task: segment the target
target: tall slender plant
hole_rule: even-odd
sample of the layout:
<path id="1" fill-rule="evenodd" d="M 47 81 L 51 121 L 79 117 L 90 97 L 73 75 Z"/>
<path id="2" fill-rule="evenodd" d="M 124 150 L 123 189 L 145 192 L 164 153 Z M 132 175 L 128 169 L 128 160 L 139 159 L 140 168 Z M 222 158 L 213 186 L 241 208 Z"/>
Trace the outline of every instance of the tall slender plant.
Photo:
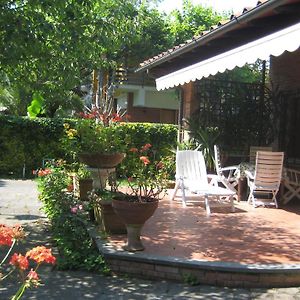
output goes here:
<path id="1" fill-rule="evenodd" d="M 197 119 L 195 119 L 191 118 L 187 120 L 187 123 L 189 127 L 191 142 L 195 143 L 197 147 L 198 150 L 202 151 L 203 154 L 206 162 L 206 165 L 209 170 L 213 170 L 214 168 L 215 163 L 214 156 L 214 146 L 218 141 L 218 139 L 220 135 L 219 128 L 217 127 L 205 127 L 200 125 Z"/>

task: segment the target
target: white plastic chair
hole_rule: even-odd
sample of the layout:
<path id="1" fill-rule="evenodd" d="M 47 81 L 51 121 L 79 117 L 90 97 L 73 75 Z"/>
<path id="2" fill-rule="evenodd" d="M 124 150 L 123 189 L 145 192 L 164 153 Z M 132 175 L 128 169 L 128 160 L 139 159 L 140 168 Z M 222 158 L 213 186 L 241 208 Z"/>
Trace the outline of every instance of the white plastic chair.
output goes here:
<path id="1" fill-rule="evenodd" d="M 205 197 L 205 206 L 207 215 L 209 216 L 211 212 L 210 207 L 215 206 L 222 206 L 231 207 L 231 211 L 235 212 L 233 197 L 235 193 L 229 189 L 220 187 L 218 185 L 218 175 L 207 175 L 206 166 L 202 152 L 194 150 L 184 150 L 182 151 L 177 151 L 176 156 L 176 182 L 174 191 L 171 200 L 174 200 L 179 189 L 181 189 L 181 198 L 183 207 L 186 207 L 187 202 L 186 191 L 189 191 L 201 197 Z M 214 199 L 218 201 L 215 204 L 210 202 Z M 209 177 L 210 183 L 208 180 Z"/>
<path id="2" fill-rule="evenodd" d="M 234 172 L 237 170 L 238 166 L 232 166 L 222 167 L 221 163 L 219 147 L 215 144 L 214 146 L 215 165 L 217 176 L 218 174 L 218 180 L 227 188 L 231 190 L 235 193 L 237 192 L 236 186 L 238 185 L 238 181 L 236 177 L 234 176 Z"/>
<path id="3" fill-rule="evenodd" d="M 278 205 L 276 197 L 280 186 L 282 175 L 284 152 L 257 151 L 256 158 L 255 173 L 254 175 L 247 171 L 245 172 L 247 176 L 248 184 L 250 191 L 248 199 L 248 203 L 252 203 L 253 207 L 271 205 L 275 205 L 278 209 Z"/>

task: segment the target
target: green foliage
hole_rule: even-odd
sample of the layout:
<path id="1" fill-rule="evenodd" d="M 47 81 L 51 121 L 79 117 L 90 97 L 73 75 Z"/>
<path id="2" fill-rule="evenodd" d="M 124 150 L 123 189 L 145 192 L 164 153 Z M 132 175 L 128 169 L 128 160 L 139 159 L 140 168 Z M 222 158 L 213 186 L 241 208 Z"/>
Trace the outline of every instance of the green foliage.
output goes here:
<path id="1" fill-rule="evenodd" d="M 193 5 L 192 1 L 188 0 L 183 0 L 183 8 L 182 13 L 178 10 L 173 11 L 170 15 L 170 30 L 174 40 L 173 41 L 174 45 L 179 44 L 187 40 L 192 38 L 194 36 L 199 34 L 203 31 L 208 30 L 212 25 L 216 25 L 222 18 L 222 16 L 213 11 L 212 8 L 206 8 L 200 5 Z"/>
<path id="2" fill-rule="evenodd" d="M 47 119 L 41 118 L 31 119 L 24 117 L 0 116 L 0 125 L 1 129 L 0 134 L 0 169 L 2 175 L 13 172 L 15 177 L 21 177 L 24 165 L 25 164 L 27 178 L 31 175 L 32 171 L 42 166 L 42 162 L 44 158 L 59 158 L 64 156 L 60 144 L 59 139 L 63 132 L 63 120 L 57 119 Z"/>
<path id="3" fill-rule="evenodd" d="M 220 134 L 219 129 L 216 127 L 203 127 L 197 118 L 190 118 L 187 122 L 189 128 L 191 140 L 192 144 L 193 143 L 197 146 L 198 150 L 202 151 L 204 157 L 206 162 L 206 165 L 209 170 L 213 170 L 215 165 L 214 158 L 214 145 L 218 143 L 218 139 Z"/>
<path id="4" fill-rule="evenodd" d="M 135 32 L 128 41 L 126 46 L 124 50 L 120 54 L 126 58 L 128 66 L 133 67 L 137 65 L 142 61 L 159 53 L 160 53 L 173 46 L 173 41 L 171 33 L 170 35 L 169 23 L 165 16 L 157 10 L 150 7 L 146 1 L 143 1 L 137 10 L 137 14 L 135 20 L 136 24 L 134 28 Z"/>
<path id="5" fill-rule="evenodd" d="M 29 117 L 34 118 L 38 117 L 42 112 L 43 114 L 43 110 L 44 98 L 37 92 L 33 94 L 33 97 L 30 106 L 28 106 L 27 110 Z"/>
<path id="6" fill-rule="evenodd" d="M 0 60 L 1 68 L 18 92 L 22 86 L 27 88 L 31 99 L 32 91 L 38 91 L 43 94 L 48 106 L 46 110 L 49 116 L 53 116 L 66 99 L 72 98 L 74 89 L 80 85 L 84 77 L 90 74 L 93 69 L 115 64 L 120 50 L 124 50 L 124 46 L 133 34 L 131 29 L 135 26 L 136 6 L 136 1 L 111 0 L 95 1 L 90 0 L 80 1 L 75 0 L 65 1 L 56 0 L 52 1 L 31 1 L 21 2 L 16 0 L 0 4 Z"/>
<path id="7" fill-rule="evenodd" d="M 183 281 L 189 285 L 194 286 L 199 284 L 199 280 L 198 279 L 194 274 L 186 273 L 187 274 L 183 274 Z"/>
<path id="8" fill-rule="evenodd" d="M 100 271 L 107 273 L 108 271 L 103 260 L 86 230 L 85 221 L 86 223 L 86 215 L 79 209 L 72 212 L 72 207 L 79 207 L 79 200 L 71 193 L 67 193 L 67 187 L 72 182 L 67 170 L 61 165 L 50 169 L 52 173 L 40 178 L 39 183 L 40 199 L 43 203 L 43 208 L 51 222 L 53 237 L 59 250 L 60 255 L 57 261 L 58 268 L 63 270 L 70 269 L 83 269 L 91 271 Z"/>
<path id="9" fill-rule="evenodd" d="M 41 118 L 32 119 L 24 117 L 0 116 L 0 168 L 2 175 L 13 171 L 16 177 L 20 177 L 25 162 L 26 170 L 26 176 L 30 177 L 31 171 L 41 167 L 43 159 L 48 158 L 58 159 L 60 158 L 66 160 L 70 163 L 78 163 L 77 154 L 82 150 L 78 145 L 77 135 L 68 137 L 64 124 L 68 124 L 68 130 L 76 128 L 78 119 L 65 119 L 57 118 L 53 119 Z M 176 148 L 177 128 L 175 125 L 168 125 L 145 123 L 120 123 L 119 125 L 106 127 L 102 134 L 111 145 L 120 145 L 123 152 L 127 152 L 130 148 L 135 147 L 139 148 L 146 143 L 152 144 L 158 159 L 170 155 L 169 149 Z M 121 166 L 118 167 L 119 174 L 125 174 L 129 166 L 127 157 L 125 158 Z M 89 145 L 93 142 L 93 135 L 90 140 L 86 140 Z"/>

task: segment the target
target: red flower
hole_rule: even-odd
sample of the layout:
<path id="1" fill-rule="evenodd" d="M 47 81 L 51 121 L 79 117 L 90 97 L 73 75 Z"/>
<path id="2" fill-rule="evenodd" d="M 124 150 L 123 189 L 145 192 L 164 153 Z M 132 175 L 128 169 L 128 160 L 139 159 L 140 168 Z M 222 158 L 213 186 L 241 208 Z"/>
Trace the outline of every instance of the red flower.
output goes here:
<path id="1" fill-rule="evenodd" d="M 44 262 L 48 263 L 55 264 L 56 260 L 56 258 L 52 255 L 51 250 L 52 249 L 49 249 L 44 246 L 37 246 L 26 253 L 26 257 L 27 257 L 37 262 L 38 264 Z"/>
<path id="2" fill-rule="evenodd" d="M 112 117 L 111 121 L 115 123 L 117 122 L 121 122 L 122 121 L 122 117 L 118 114 L 117 113 L 113 113 L 112 116 Z"/>
<path id="3" fill-rule="evenodd" d="M 133 182 L 133 177 L 128 177 L 127 181 L 128 179 L 128 182 Z"/>
<path id="4" fill-rule="evenodd" d="M 140 159 L 144 164 L 145 165 L 151 164 L 150 163 L 150 161 L 148 157 L 146 156 L 141 156 Z"/>
<path id="5" fill-rule="evenodd" d="M 5 245 L 10 246 L 12 245 L 13 237 L 13 233 L 12 228 L 5 226 L 7 225 L 1 224 L 0 227 L 0 245 Z"/>
<path id="6" fill-rule="evenodd" d="M 24 256 L 20 254 L 14 253 L 12 257 L 11 258 L 9 263 L 22 270 L 26 270 L 28 268 L 29 264 L 27 257 Z"/>
<path id="7" fill-rule="evenodd" d="M 45 176 L 49 174 L 51 174 L 52 170 L 51 172 L 51 169 L 46 169 L 44 170 L 39 170 L 38 172 L 38 176 L 41 177 Z"/>
<path id="8" fill-rule="evenodd" d="M 145 144 L 141 149 L 141 152 L 147 151 L 148 149 L 152 147 L 153 146 L 149 143 Z"/>
<path id="9" fill-rule="evenodd" d="M 128 151 L 135 153 L 139 151 L 138 150 L 137 148 L 132 148 Z"/>

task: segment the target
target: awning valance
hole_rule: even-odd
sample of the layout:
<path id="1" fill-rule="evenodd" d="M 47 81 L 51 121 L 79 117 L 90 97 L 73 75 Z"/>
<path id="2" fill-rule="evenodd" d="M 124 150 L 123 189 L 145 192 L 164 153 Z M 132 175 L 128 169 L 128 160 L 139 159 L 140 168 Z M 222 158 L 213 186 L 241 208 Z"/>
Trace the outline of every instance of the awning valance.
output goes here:
<path id="1" fill-rule="evenodd" d="M 227 70 L 231 70 L 236 67 L 241 67 L 248 63 L 253 63 L 258 59 L 267 60 L 270 55 L 277 56 L 281 55 L 285 51 L 291 52 L 297 50 L 300 45 L 300 23 L 274 33 L 249 43 L 206 60 L 202 61 L 177 71 L 156 79 L 156 84 L 157 90 L 161 90 L 170 88 L 187 83 L 191 81 L 199 80 L 204 77 L 214 75 L 219 72 L 221 73 Z"/>

